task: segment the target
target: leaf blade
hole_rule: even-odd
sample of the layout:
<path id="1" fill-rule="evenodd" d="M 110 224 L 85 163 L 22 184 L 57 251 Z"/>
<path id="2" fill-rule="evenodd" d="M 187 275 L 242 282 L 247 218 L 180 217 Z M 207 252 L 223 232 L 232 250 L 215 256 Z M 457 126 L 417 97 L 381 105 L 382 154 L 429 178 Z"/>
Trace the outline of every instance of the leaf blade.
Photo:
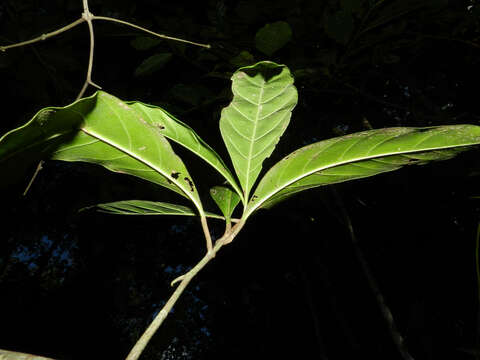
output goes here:
<path id="1" fill-rule="evenodd" d="M 128 102 L 129 106 L 133 107 L 137 112 L 142 114 L 146 117 L 160 129 L 163 136 L 181 145 L 195 154 L 204 160 L 223 176 L 239 195 L 243 194 L 241 190 L 232 174 L 220 156 L 202 139 L 196 133 L 191 127 L 177 119 L 166 111 L 158 107 L 137 102 Z"/>
<path id="2" fill-rule="evenodd" d="M 232 75 L 232 83 L 233 99 L 229 106 L 222 110 L 220 125 L 221 134 L 233 163 L 236 172 L 243 190 L 245 204 L 248 200 L 249 193 L 261 170 L 263 161 L 270 156 L 284 131 L 288 125 L 292 111 L 297 102 L 298 97 L 296 89 L 293 84 L 293 79 L 287 67 L 270 62 L 261 62 L 254 65 L 241 68 Z"/>
<path id="3" fill-rule="evenodd" d="M 83 161 L 100 165 L 112 171 L 132 175 L 168 188 L 190 199 L 202 214 L 203 209 L 195 186 L 185 166 L 155 125 L 144 119 L 125 103 L 109 94 L 99 91 L 89 98 L 85 98 L 63 108 L 47 108 L 40 111 L 26 124 L 9 132 L 0 138 L 0 164 L 10 157 L 16 158 L 32 143 L 51 159 L 67 161 Z M 52 143 L 51 139 L 61 139 Z"/>
<path id="4" fill-rule="evenodd" d="M 260 182 L 245 212 L 247 217 L 260 207 L 267 208 L 300 191 L 320 186 L 367 177 L 386 172 L 395 170 L 405 165 L 414 164 L 423 164 L 430 161 L 448 159 L 469 148 L 480 144 L 480 127 L 472 125 L 455 125 L 426 128 L 392 128 L 372 130 L 331 139 L 315 143 L 302 148 L 292 153 L 271 168 Z"/>
<path id="5" fill-rule="evenodd" d="M 189 216 L 199 216 L 194 210 L 187 206 L 163 202 L 159 202 L 143 200 L 123 200 L 119 201 L 99 204 L 81 209 L 81 211 L 92 209 L 98 209 L 98 211 L 111 214 L 126 215 L 143 215 L 147 216 L 158 215 Z M 218 219 L 224 219 L 224 217 L 210 212 L 205 212 L 207 217 Z"/>
<path id="6" fill-rule="evenodd" d="M 222 212 L 227 222 L 230 222 L 231 216 L 236 207 L 241 200 L 237 193 L 236 193 L 228 187 L 223 185 L 221 186 L 215 186 L 210 189 L 210 194 Z"/>

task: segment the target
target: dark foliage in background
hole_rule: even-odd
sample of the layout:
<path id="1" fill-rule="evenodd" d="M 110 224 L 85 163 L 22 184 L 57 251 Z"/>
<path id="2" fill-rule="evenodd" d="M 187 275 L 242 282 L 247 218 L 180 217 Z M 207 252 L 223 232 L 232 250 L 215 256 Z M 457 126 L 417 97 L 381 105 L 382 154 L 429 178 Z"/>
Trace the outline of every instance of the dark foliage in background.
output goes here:
<path id="1" fill-rule="evenodd" d="M 469 359 L 477 341 L 476 317 L 478 302 L 474 262 L 475 234 L 479 213 L 478 201 L 469 198 L 478 194 L 478 151 L 449 162 L 420 167 L 305 193 L 253 218 L 242 234 L 198 277 L 146 351 L 144 359 L 256 359 L 314 354 L 318 359 L 373 358 L 400 359 L 355 255 L 340 210 L 339 196 L 351 218 L 361 246 L 411 353 L 417 359 Z M 114 16 L 166 34 L 213 45 L 210 50 L 152 38 L 124 26 L 95 21 L 96 47 L 92 80 L 119 98 L 161 105 L 193 128 L 227 159 L 218 131 L 219 111 L 230 101 L 230 76 L 237 67 L 269 59 L 287 65 L 294 73 L 300 97 L 289 128 L 279 144 L 278 157 L 307 143 L 372 127 L 423 126 L 480 122 L 477 85 L 480 54 L 480 6 L 472 1 L 454 1 L 372 0 L 236 1 L 209 0 L 195 3 L 184 1 L 90 1 L 90 9 L 95 15 Z M 76 210 L 95 203 L 121 199 L 140 198 L 166 201 L 168 194 L 138 180 L 111 174 L 92 166 L 47 162 L 27 197 L 20 196 L 31 174 L 26 174 L 23 182 L 2 192 L 0 259 L 0 348 L 29 352 L 66 360 L 91 358 L 92 349 L 103 351 L 103 359 L 122 359 L 171 291 L 167 284 L 199 260 L 205 250 L 196 219 L 117 217 Z M 88 34 L 85 24 L 48 41 L 0 53 L 0 75 L 2 85 L 0 134 L 25 122 L 44 106 L 71 104 L 83 84 L 88 58 Z M 80 0 L 32 1 L 5 0 L 0 5 L 0 45 L 18 42 L 55 29 L 79 17 L 81 6 Z M 199 184 L 217 180 L 194 162 L 186 163 Z M 259 33 L 269 23 L 272 39 L 265 43 Z M 223 229 L 213 226 L 217 237 Z"/>

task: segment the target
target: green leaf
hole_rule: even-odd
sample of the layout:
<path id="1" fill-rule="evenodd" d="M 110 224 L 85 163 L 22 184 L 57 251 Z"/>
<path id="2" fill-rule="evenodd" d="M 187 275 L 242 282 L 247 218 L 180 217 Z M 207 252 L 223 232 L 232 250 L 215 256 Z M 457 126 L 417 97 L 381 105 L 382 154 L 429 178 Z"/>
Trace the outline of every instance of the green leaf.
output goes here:
<path id="1" fill-rule="evenodd" d="M 171 59 L 173 55 L 170 53 L 160 53 L 151 56 L 144 60 L 136 69 L 134 73 L 134 76 L 138 77 L 150 75 L 159 70 L 163 68 Z"/>
<path id="2" fill-rule="evenodd" d="M 107 213 L 125 215 L 170 215 L 193 216 L 198 216 L 198 213 L 189 207 L 181 205 L 162 202 L 158 202 L 142 200 L 126 200 L 100 204 L 81 209 L 81 210 L 98 209 L 98 211 Z M 221 216 L 213 213 L 206 212 L 207 217 L 219 219 L 225 219 Z"/>
<path id="3" fill-rule="evenodd" d="M 297 102 L 297 91 L 293 84 L 293 79 L 287 67 L 270 62 L 261 62 L 252 66 L 240 68 L 232 75 L 232 83 L 233 99 L 229 106 L 222 110 L 220 122 L 220 130 L 230 156 L 244 192 L 244 203 L 247 203 L 250 190 L 255 182 L 261 170 L 263 161 L 270 156 L 284 131 L 288 125 L 292 111 Z"/>
<path id="4" fill-rule="evenodd" d="M 282 21 L 278 21 L 278 22 L 267 24 L 263 27 L 256 33 L 255 40 L 255 44 L 257 49 L 270 57 L 274 53 L 279 50 L 283 47 L 291 40 L 292 36 L 292 31 L 290 25 L 286 22 Z"/>
<path id="5" fill-rule="evenodd" d="M 243 194 L 234 177 L 221 158 L 217 153 L 196 134 L 194 130 L 161 108 L 137 102 L 128 102 L 127 104 L 146 119 L 157 127 L 165 137 L 183 146 L 201 158 L 209 164 L 222 175 L 237 192 L 240 196 Z"/>
<path id="6" fill-rule="evenodd" d="M 230 221 L 231 216 L 235 208 L 240 201 L 240 197 L 232 190 L 228 187 L 224 186 L 216 186 L 210 189 L 210 194 L 224 215 L 227 222 Z"/>
<path id="7" fill-rule="evenodd" d="M 267 208 L 297 192 L 312 188 L 371 176 L 385 172 L 392 171 L 409 164 L 422 164 L 435 160 L 445 160 L 475 145 L 480 144 L 480 127 L 472 125 L 455 125 L 426 128 L 390 128 L 367 131 L 331 139 L 312 144 L 295 151 L 283 159 L 270 169 L 260 182 L 245 212 L 247 217 L 254 211 L 260 207 Z"/>
<path id="8" fill-rule="evenodd" d="M 83 99 L 63 108 L 47 108 L 40 111 L 25 125 L 8 133 L 0 138 L 0 167 L 5 162 L 23 158 L 27 155 L 42 153 L 44 158 L 68 161 L 83 161 L 104 166 L 111 171 L 133 175 L 168 188 L 192 200 L 202 214 L 202 206 L 195 186 L 181 159 L 176 155 L 159 127 L 120 100 L 104 92 L 99 91 L 91 97 Z M 15 171 L 13 167 L 9 171 Z"/>

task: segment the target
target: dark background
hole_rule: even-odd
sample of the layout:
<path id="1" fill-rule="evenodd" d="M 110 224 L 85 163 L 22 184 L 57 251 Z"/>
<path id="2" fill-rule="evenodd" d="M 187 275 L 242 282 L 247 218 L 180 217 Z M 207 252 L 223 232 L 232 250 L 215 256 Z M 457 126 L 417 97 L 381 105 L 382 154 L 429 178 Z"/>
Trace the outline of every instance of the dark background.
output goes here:
<path id="1" fill-rule="evenodd" d="M 371 178 L 306 192 L 252 218 L 241 234 L 195 279 L 148 347 L 141 359 L 251 359 L 276 358 L 363 359 L 401 359 L 355 252 L 345 221 L 345 210 L 350 217 L 361 249 L 414 359 L 474 359 L 479 347 L 477 279 L 475 273 L 475 238 L 479 215 L 478 185 L 480 166 L 477 150 L 445 162 L 413 167 Z M 472 1 L 353 0 L 255 1 L 160 1 L 90 1 L 90 9 L 95 15 L 114 16 L 165 34 L 213 45 L 210 50 L 170 41 L 153 42 L 136 30 L 113 23 L 95 21 L 96 47 L 92 80 L 117 97 L 161 105 L 193 128 L 227 160 L 218 129 L 219 111 L 230 102 L 230 76 L 238 67 L 267 59 L 288 65 L 295 76 L 300 98 L 288 129 L 265 168 L 300 146 L 346 133 L 389 126 L 424 126 L 467 123 L 479 125 L 478 70 L 480 55 L 480 6 Z M 34 167 L 15 185 L 2 190 L 0 254 L 0 348 L 66 359 L 123 359 L 172 291 L 168 283 L 202 258 L 205 246 L 197 219 L 170 217 L 119 217 L 77 210 L 96 203 L 124 199 L 171 200 L 171 195 L 155 186 L 87 164 L 47 162 L 26 197 L 21 196 Z M 0 54 L 0 77 L 4 91 L 0 101 L 0 134 L 27 122 L 41 107 L 66 105 L 74 101 L 83 83 L 88 59 L 88 31 L 84 24 L 53 39 Z M 82 11 L 81 0 L 5 0 L 0 3 L 0 44 L 6 45 L 46 33 L 77 19 Z M 255 48 L 255 35 L 265 24 L 284 20 L 292 28 L 292 40 L 269 56 Z M 197 184 L 219 181 L 185 153 L 185 157 Z M 146 73 L 138 66 L 157 53 L 170 59 L 165 63 L 155 63 Z M 222 235 L 222 224 L 212 221 L 214 236 Z"/>

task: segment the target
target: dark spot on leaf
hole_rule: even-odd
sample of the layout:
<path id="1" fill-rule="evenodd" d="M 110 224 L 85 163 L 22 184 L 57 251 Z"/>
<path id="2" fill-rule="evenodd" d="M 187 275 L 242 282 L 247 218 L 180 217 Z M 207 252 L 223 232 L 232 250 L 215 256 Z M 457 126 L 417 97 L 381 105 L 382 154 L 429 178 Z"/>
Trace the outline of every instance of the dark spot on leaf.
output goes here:
<path id="1" fill-rule="evenodd" d="M 172 178 L 177 179 L 178 179 L 178 178 L 180 174 L 179 172 L 172 171 L 171 176 Z"/>
<path id="2" fill-rule="evenodd" d="M 165 128 L 165 126 L 161 124 L 156 124 L 156 125 L 160 130 L 164 130 Z"/>
<path id="3" fill-rule="evenodd" d="M 167 182 L 170 184 L 173 184 L 173 182 L 167 178 Z"/>
<path id="4" fill-rule="evenodd" d="M 252 202 L 253 202 L 259 197 L 255 195 L 254 195 L 252 198 Z"/>
<path id="5" fill-rule="evenodd" d="M 185 177 L 184 180 L 189 184 L 190 188 L 191 191 L 194 192 L 194 186 L 192 181 L 187 177 Z"/>

